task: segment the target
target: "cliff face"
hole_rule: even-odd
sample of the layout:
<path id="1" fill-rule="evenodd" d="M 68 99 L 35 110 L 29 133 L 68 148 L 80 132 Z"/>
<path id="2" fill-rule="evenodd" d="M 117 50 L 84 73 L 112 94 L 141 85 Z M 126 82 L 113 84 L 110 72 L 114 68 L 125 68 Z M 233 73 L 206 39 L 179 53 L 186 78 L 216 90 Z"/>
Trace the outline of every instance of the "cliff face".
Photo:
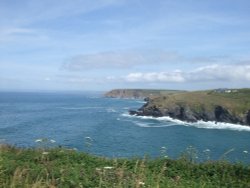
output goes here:
<path id="1" fill-rule="evenodd" d="M 195 122 L 199 120 L 207 121 L 211 121 L 233 123 L 246 125 L 250 125 L 250 90 L 243 90 L 243 92 L 239 91 L 238 93 L 214 93 L 210 91 L 208 92 L 192 92 L 162 96 L 154 99 L 150 99 L 146 104 L 136 111 L 130 111 L 130 114 L 134 115 L 145 116 L 152 116 L 156 117 L 167 116 L 177 119 L 189 122 Z"/>
<path id="2" fill-rule="evenodd" d="M 125 98 L 136 99 L 153 98 L 158 97 L 164 94 L 171 94 L 179 92 L 183 92 L 185 91 L 169 90 L 158 90 L 140 89 L 115 89 L 110 91 L 105 94 L 105 97 L 118 98 Z"/>
<path id="3" fill-rule="evenodd" d="M 144 93 L 140 90 L 136 90 L 120 89 L 115 89 L 117 90 L 113 90 L 105 94 L 105 97 L 118 98 L 135 98 L 135 99 L 139 98 L 143 98 L 147 97 L 148 94 L 144 92 Z"/>

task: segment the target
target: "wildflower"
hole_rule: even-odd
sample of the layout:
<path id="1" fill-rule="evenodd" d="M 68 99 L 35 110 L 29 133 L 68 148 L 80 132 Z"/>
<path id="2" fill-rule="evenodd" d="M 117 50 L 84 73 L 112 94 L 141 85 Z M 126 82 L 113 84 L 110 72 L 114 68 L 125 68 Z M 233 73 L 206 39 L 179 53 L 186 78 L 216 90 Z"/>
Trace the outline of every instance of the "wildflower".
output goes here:
<path id="1" fill-rule="evenodd" d="M 143 186 L 144 184 L 145 186 L 145 183 L 140 181 L 138 184 Z"/>
<path id="2" fill-rule="evenodd" d="M 102 168 L 106 169 L 113 169 L 113 167 L 107 166 Z"/>
<path id="3" fill-rule="evenodd" d="M 207 150 L 203 150 L 203 152 L 210 152 L 210 149 L 205 149 Z"/>
<path id="4" fill-rule="evenodd" d="M 46 155 L 50 154 L 48 153 L 50 152 L 44 152 L 41 154 Z"/>
<path id="5" fill-rule="evenodd" d="M 248 152 L 249 151 L 245 150 L 242 152 L 247 154 Z"/>
<path id="6" fill-rule="evenodd" d="M 162 148 L 161 146 L 161 149 L 165 149 L 167 148 L 163 146 Z"/>
<path id="7" fill-rule="evenodd" d="M 94 169 L 97 171 L 101 171 L 101 169 L 99 168 Z"/>

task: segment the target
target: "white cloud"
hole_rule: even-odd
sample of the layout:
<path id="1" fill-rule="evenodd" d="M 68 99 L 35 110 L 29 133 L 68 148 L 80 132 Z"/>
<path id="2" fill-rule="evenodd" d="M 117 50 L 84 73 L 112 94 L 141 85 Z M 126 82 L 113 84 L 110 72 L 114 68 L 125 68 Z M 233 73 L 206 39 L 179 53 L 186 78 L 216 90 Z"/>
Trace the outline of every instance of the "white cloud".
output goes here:
<path id="1" fill-rule="evenodd" d="M 203 67 L 198 68 L 192 72 L 189 73 L 189 80 L 216 80 L 235 81 L 250 81 L 250 64 L 243 64 L 245 65 L 238 64 L 226 65 L 222 65 L 214 64 L 216 65 L 211 65 Z"/>
<path id="2" fill-rule="evenodd" d="M 123 0 L 98 0 L 94 1 L 90 0 L 76 0 L 72 1 L 64 0 L 48 0 L 38 1 L 34 0 L 18 1 L 14 3 L 1 1 L 0 2 L 0 42 L 18 41 L 20 40 L 26 41 L 30 39 L 33 40 L 25 43 L 32 42 L 36 43 L 40 42 L 34 39 L 39 38 L 46 39 L 55 32 L 54 28 L 47 25 L 44 27 L 38 24 L 46 22 L 50 23 L 58 21 L 58 19 L 61 23 L 64 18 L 74 17 L 102 9 L 106 7 L 118 6 L 123 4 Z M 60 30 L 61 34 L 64 31 Z"/>
<path id="3" fill-rule="evenodd" d="M 0 32 L 1 35 L 11 35 L 15 34 L 13 35 L 18 34 L 27 34 L 34 33 L 34 31 L 30 29 L 18 27 L 11 27 L 9 28 L 2 28 Z"/>
<path id="4" fill-rule="evenodd" d="M 4 23 L 6 24 L 10 23 L 19 24 L 28 24 L 43 20 L 53 20 L 57 18 L 64 17 L 68 17 L 74 15 L 91 12 L 106 7 L 115 5 L 119 5 L 123 3 L 123 0 L 98 0 L 94 1 L 90 0 L 76 0 L 72 1 L 64 0 L 46 0 L 40 1 L 29 0 L 25 1 L 16 2 L 15 6 L 13 6 L 13 3 L 0 3 L 0 14 L 1 18 L 0 23 Z"/>
<path id="5" fill-rule="evenodd" d="M 129 82 L 181 82 L 185 81 L 185 79 L 182 74 L 183 73 L 179 71 L 175 71 L 173 72 L 162 72 L 140 73 L 131 73 L 125 77 L 125 80 Z"/>
<path id="6" fill-rule="evenodd" d="M 175 52 L 170 52 L 162 50 L 146 50 L 142 51 L 128 51 L 106 52 L 102 52 L 93 54 L 89 54 L 79 55 L 70 58 L 64 62 L 62 67 L 67 70 L 74 71 L 82 71 L 92 69 L 106 69 L 110 68 L 114 69 L 114 68 L 118 69 L 125 68 L 132 68 L 137 66 L 146 65 L 170 64 L 187 63 L 214 63 L 218 61 L 218 58 L 214 57 L 186 57 L 179 54 Z M 167 76 L 165 75 L 161 75 L 162 77 Z"/>
<path id="7" fill-rule="evenodd" d="M 125 52 L 127 53 L 109 52 L 103 52 L 103 53 L 80 55 L 73 57 L 68 60 L 63 64 L 63 68 L 73 71 L 80 71 L 88 69 L 105 68 L 121 68 L 126 67 L 139 62 L 145 61 L 144 57 L 140 54 Z"/>
<path id="8" fill-rule="evenodd" d="M 233 82 L 236 81 L 250 81 L 250 64 L 241 64 L 225 65 L 213 64 L 215 65 L 211 65 L 197 68 L 195 70 L 187 72 L 183 71 L 161 72 L 151 72 L 143 73 L 139 72 L 135 73 L 131 73 L 124 77 L 125 81 L 130 82 L 193 82 L 193 81 L 197 82 L 212 81 L 210 82 L 223 81 Z"/>

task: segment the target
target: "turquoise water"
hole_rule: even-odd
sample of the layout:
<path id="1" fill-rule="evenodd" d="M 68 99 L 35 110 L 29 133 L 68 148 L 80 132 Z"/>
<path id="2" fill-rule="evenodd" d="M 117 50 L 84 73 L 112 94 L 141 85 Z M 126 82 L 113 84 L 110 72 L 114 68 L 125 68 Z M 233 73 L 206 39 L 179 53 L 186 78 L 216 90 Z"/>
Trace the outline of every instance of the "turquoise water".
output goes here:
<path id="1" fill-rule="evenodd" d="M 217 159 L 223 156 L 226 151 L 233 150 L 226 157 L 232 161 L 245 161 L 250 162 L 249 158 L 250 146 L 250 127 L 246 127 L 238 125 L 206 123 L 202 122 L 194 124 L 188 124 L 168 118 L 134 117 L 127 114 L 129 109 L 137 109 L 143 105 L 143 101 L 139 100 L 117 99 L 104 98 L 101 93 L 96 93 L 90 92 L 74 94 L 66 93 L 28 93 L 0 92 L 0 141 L 22 147 L 33 147 L 39 145 L 34 141 L 41 138 L 53 139 L 57 142 L 51 145 L 68 147 L 90 152 L 98 155 L 112 157 L 130 157 L 147 155 L 153 157 L 161 156 L 161 147 L 166 147 L 166 155 L 172 158 L 178 157 L 187 147 L 191 146 L 196 148 L 198 152 L 198 161 L 205 158 L 204 150 L 210 149 L 209 156 L 213 159 Z M 86 147 L 86 137 L 91 137 L 91 146 Z"/>

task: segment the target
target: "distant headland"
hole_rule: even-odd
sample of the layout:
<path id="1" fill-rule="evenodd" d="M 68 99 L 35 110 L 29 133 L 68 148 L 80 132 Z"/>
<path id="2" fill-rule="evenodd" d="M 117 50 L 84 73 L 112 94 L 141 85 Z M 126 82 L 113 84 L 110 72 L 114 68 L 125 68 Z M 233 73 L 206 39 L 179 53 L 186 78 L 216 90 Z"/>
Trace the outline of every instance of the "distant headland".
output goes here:
<path id="1" fill-rule="evenodd" d="M 250 89 L 233 89 L 222 88 L 218 89 L 202 91 L 192 91 L 192 92 L 173 90 L 155 90 L 133 89 L 121 89 L 113 90 L 105 94 L 106 97 L 127 98 L 146 98 L 147 103 L 142 106 L 142 107 L 135 111 L 131 110 L 130 113 L 132 115 L 143 116 L 150 116 L 157 117 L 168 116 L 172 118 L 177 119 L 184 121 L 191 122 L 196 122 L 200 120 L 205 121 L 210 121 L 230 123 L 245 125 L 250 125 Z"/>
<path id="2" fill-rule="evenodd" d="M 116 98 L 120 98 L 135 99 L 139 99 L 152 98 L 159 97 L 166 94 L 170 94 L 184 92 L 186 91 L 176 90 L 162 90 L 144 89 L 115 89 L 110 91 L 105 94 L 105 97 Z"/>

